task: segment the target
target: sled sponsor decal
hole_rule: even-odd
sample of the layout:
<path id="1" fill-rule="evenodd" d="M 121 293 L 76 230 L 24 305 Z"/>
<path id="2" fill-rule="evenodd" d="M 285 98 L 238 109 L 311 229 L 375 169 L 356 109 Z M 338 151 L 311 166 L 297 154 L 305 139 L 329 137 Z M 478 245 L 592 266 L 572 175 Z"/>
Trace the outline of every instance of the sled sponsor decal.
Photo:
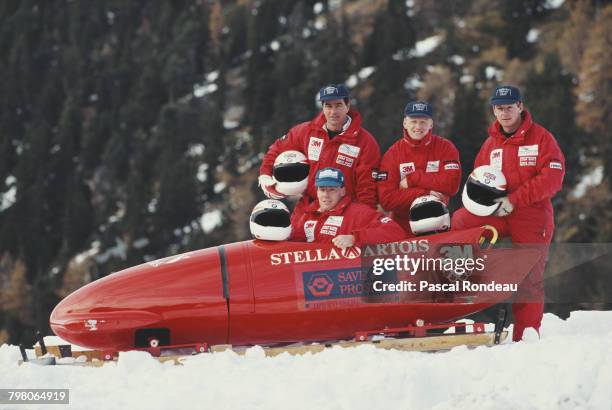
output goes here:
<path id="1" fill-rule="evenodd" d="M 503 149 L 496 149 L 491 151 L 490 156 L 490 166 L 491 166 L 499 170 L 503 170 L 502 169 Z"/>
<path id="2" fill-rule="evenodd" d="M 549 168 L 554 169 L 562 170 L 563 168 L 561 162 L 553 161 L 551 161 L 549 165 Z"/>
<path id="3" fill-rule="evenodd" d="M 338 154 L 336 161 L 337 164 L 343 165 L 351 168 L 354 162 L 354 158 L 349 157 L 344 155 Z"/>
<path id="4" fill-rule="evenodd" d="M 358 247 L 347 248 L 343 250 L 334 247 L 327 249 L 319 248 L 277 253 L 270 254 L 270 265 L 293 264 L 299 264 L 303 263 L 340 260 L 349 259 L 357 259 L 361 254 L 361 249 Z"/>
<path id="5" fill-rule="evenodd" d="M 309 160 L 318 161 L 323 147 L 324 142 L 322 138 L 318 138 L 311 135 L 308 147 L 308 158 Z"/>
<path id="6" fill-rule="evenodd" d="M 415 167 L 414 162 L 411 162 L 407 163 L 400 163 L 399 166 L 400 175 L 400 179 L 404 179 L 408 174 L 415 172 Z"/>
<path id="7" fill-rule="evenodd" d="M 535 166 L 537 161 L 537 157 L 519 157 L 519 165 L 522 166 Z"/>
<path id="8" fill-rule="evenodd" d="M 364 303 L 362 297 L 367 296 L 364 290 L 368 288 L 366 278 L 361 267 L 353 267 L 337 269 L 310 271 L 298 273 L 299 277 L 297 283 L 302 285 L 299 291 L 303 291 L 303 304 L 302 309 L 328 309 L 347 304 L 359 304 Z M 394 275 L 387 278 L 390 281 L 396 281 L 398 276 Z M 298 304 L 302 304 L 298 298 Z"/>
<path id="9" fill-rule="evenodd" d="M 355 158 L 357 158 L 360 152 L 360 147 L 351 145 L 349 144 L 341 144 L 338 150 L 338 154 L 342 154 Z"/>
<path id="10" fill-rule="evenodd" d="M 306 221 L 304 224 L 304 230 L 307 242 L 313 242 L 315 238 L 315 229 L 317 222 L 318 221 Z"/>
<path id="11" fill-rule="evenodd" d="M 521 157 L 537 156 L 538 154 L 538 146 L 536 143 L 535 145 L 523 146 L 519 146 L 518 152 L 518 156 Z"/>
<path id="12" fill-rule="evenodd" d="M 426 171 L 427 173 L 438 172 L 439 170 L 439 165 L 440 161 L 438 160 L 434 161 L 428 161 L 426 167 Z"/>

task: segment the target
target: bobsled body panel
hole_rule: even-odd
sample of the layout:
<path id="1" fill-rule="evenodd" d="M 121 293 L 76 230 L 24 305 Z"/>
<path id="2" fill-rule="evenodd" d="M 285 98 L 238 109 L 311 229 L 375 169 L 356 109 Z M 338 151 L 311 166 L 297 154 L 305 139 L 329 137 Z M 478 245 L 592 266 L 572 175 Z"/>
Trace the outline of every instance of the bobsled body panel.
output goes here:
<path id="1" fill-rule="evenodd" d="M 175 344 L 186 343 L 195 340 L 209 340 L 213 343 L 227 343 L 228 311 L 223 292 L 219 255 L 215 247 L 162 259 L 147 263 L 112 274 L 91 283 L 73 293 L 60 302 L 51 314 L 50 323 L 55 333 L 64 339 L 81 346 L 102 349 L 128 349 L 134 347 L 136 331 L 140 329 L 169 329 L 170 343 Z"/>
<path id="2" fill-rule="evenodd" d="M 245 241 L 187 253 L 140 265 L 108 276 L 83 287 L 67 297 L 56 307 L 51 316 L 51 326 L 57 335 L 72 343 L 91 348 L 121 350 L 133 348 L 140 335 L 155 336 L 160 329 L 169 335 L 163 342 L 171 344 L 197 343 L 247 345 L 350 339 L 357 332 L 414 324 L 420 319 L 427 323 L 439 323 L 453 320 L 481 310 L 509 297 L 510 293 L 495 292 L 485 297 L 470 293 L 456 294 L 434 291 L 373 294 L 367 283 L 369 273 L 361 265 L 368 266 L 368 252 L 376 255 L 385 253 L 385 247 L 377 245 L 371 248 L 340 250 L 331 245 L 290 242 Z M 535 250 L 505 250 L 513 254 L 490 254 L 494 268 L 485 274 L 506 276 L 509 281 L 520 283 L 541 256 Z M 402 246 L 441 255 L 435 244 L 477 244 L 484 229 L 477 228 L 454 233 L 440 234 L 402 242 Z M 401 282 L 403 273 L 394 272 L 390 282 Z M 481 282 L 491 279 L 483 274 Z M 514 264 L 507 264 L 510 256 Z"/>

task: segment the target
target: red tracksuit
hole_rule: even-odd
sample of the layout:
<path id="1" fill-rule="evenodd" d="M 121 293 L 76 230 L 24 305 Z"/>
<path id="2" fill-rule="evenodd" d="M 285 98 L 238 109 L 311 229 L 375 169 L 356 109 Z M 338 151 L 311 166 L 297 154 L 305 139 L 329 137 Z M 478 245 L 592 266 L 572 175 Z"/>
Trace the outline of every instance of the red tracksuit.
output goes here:
<path id="1" fill-rule="evenodd" d="M 515 244 L 533 244 L 540 249 L 543 255 L 521 285 L 517 293 L 513 309 L 515 320 L 513 340 L 521 340 L 524 329 L 531 326 L 539 330 L 543 313 L 544 292 L 542 274 L 544 270 L 548 248 L 554 231 L 554 218 L 551 198 L 561 189 L 565 170 L 565 161 L 564 156 L 552 134 L 540 125 L 533 122 L 530 113 L 524 110 L 522 124 L 511 137 L 507 138 L 502 133 L 500 125 L 496 120 L 489 129 L 489 136 L 483 145 L 475 161 L 474 168 L 483 165 L 489 165 L 500 167 L 507 180 L 508 197 L 515 210 L 507 217 L 481 217 L 473 215 L 463 208 L 454 213 L 452 219 L 452 229 L 463 229 L 486 224 L 493 225 L 499 232 L 500 236 L 510 236 Z"/>
<path id="2" fill-rule="evenodd" d="M 405 235 L 401 227 L 390 218 L 363 204 L 353 202 L 350 197 L 344 196 L 339 202 L 334 209 L 320 213 L 318 200 L 312 203 L 301 213 L 296 215 L 292 222 L 292 231 L 291 240 L 321 243 L 331 243 L 333 238 L 339 235 L 355 234 L 355 246 L 361 246 L 365 244 L 374 244 L 394 242 L 404 239 Z"/>
<path id="3" fill-rule="evenodd" d="M 447 203 L 449 197 L 457 193 L 461 178 L 461 169 L 458 151 L 452 142 L 442 137 L 429 133 L 422 141 L 416 141 L 410 138 L 405 129 L 402 138 L 392 145 L 383 157 L 379 174 L 378 193 L 380 202 L 384 209 L 393 212 L 393 219 L 400 224 L 408 236 L 413 236 L 409 222 L 409 214 L 410 206 L 417 197 L 429 194 L 432 190 L 445 194 Z M 400 183 L 404 177 L 408 181 L 408 189 L 400 189 Z"/>
<path id="4" fill-rule="evenodd" d="M 345 178 L 346 194 L 358 202 L 376 208 L 377 202 L 376 181 L 372 173 L 378 168 L 381 155 L 379 145 L 371 134 L 361 127 L 361 115 L 356 111 L 351 109 L 348 114 L 351 118 L 351 123 L 347 129 L 330 140 L 326 131 L 322 126 L 327 122 L 322 112 L 312 121 L 302 123 L 294 127 L 284 136 L 280 138 L 271 145 L 264 157 L 260 169 L 260 175 L 272 175 L 274 161 L 279 154 L 287 150 L 297 150 L 303 152 L 308 158 L 310 166 L 308 187 L 302 198 L 298 207 L 305 206 L 317 199 L 317 190 L 315 186 L 315 177 L 318 170 L 327 167 L 333 167 L 342 170 Z"/>

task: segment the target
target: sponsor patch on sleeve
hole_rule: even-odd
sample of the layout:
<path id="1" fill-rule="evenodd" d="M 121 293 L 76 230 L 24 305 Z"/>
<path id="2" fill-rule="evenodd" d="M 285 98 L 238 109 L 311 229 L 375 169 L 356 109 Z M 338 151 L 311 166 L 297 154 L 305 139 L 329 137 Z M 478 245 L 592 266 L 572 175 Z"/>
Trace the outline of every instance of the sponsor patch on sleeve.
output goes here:
<path id="1" fill-rule="evenodd" d="M 561 170 L 563 169 L 562 164 L 561 162 L 555 161 L 551 161 L 549 164 L 549 168 L 553 169 L 557 169 Z"/>
<path id="2" fill-rule="evenodd" d="M 371 170 L 371 174 L 372 180 L 376 182 L 381 181 L 385 181 L 387 178 L 387 172 L 385 171 L 380 171 L 379 169 L 375 168 L 374 168 Z"/>
<path id="3" fill-rule="evenodd" d="M 444 170 L 459 170 L 460 168 L 460 164 L 455 161 L 446 161 L 444 166 Z"/>
<path id="4" fill-rule="evenodd" d="M 382 218 L 381 217 L 380 222 L 385 224 L 390 222 L 393 220 L 389 217 L 386 216 Z"/>

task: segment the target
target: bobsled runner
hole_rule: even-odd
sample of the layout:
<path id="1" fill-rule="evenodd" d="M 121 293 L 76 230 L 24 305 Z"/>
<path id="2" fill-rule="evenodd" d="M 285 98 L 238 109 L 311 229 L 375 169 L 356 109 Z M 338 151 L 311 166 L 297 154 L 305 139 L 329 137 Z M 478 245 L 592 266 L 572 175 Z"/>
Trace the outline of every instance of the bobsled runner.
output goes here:
<path id="1" fill-rule="evenodd" d="M 411 328 L 446 323 L 479 311 L 512 296 L 511 284 L 521 282 L 541 256 L 535 249 L 508 249 L 482 248 L 483 239 L 491 237 L 491 227 L 482 227 L 413 238 L 395 244 L 377 244 L 341 250 L 332 245 L 295 242 L 244 241 L 190 252 L 150 262 L 115 273 L 93 282 L 69 295 L 58 304 L 51 314 L 50 325 L 55 334 L 68 342 L 94 350 L 115 352 L 143 348 L 190 345 L 275 346 L 290 344 L 348 340 L 364 341 L 387 329 L 405 329 L 398 335 L 423 336 Z M 396 267 L 385 270 L 383 274 L 373 274 L 372 266 L 382 260 L 393 260 L 407 255 L 413 259 L 432 257 L 451 259 L 479 258 L 486 261 L 486 270 L 458 274 L 456 269 L 405 271 Z M 490 283 L 507 284 L 494 291 L 475 287 L 449 292 L 449 286 L 467 280 L 473 285 Z M 400 285 L 411 281 L 428 283 L 411 291 L 402 290 Z"/>

